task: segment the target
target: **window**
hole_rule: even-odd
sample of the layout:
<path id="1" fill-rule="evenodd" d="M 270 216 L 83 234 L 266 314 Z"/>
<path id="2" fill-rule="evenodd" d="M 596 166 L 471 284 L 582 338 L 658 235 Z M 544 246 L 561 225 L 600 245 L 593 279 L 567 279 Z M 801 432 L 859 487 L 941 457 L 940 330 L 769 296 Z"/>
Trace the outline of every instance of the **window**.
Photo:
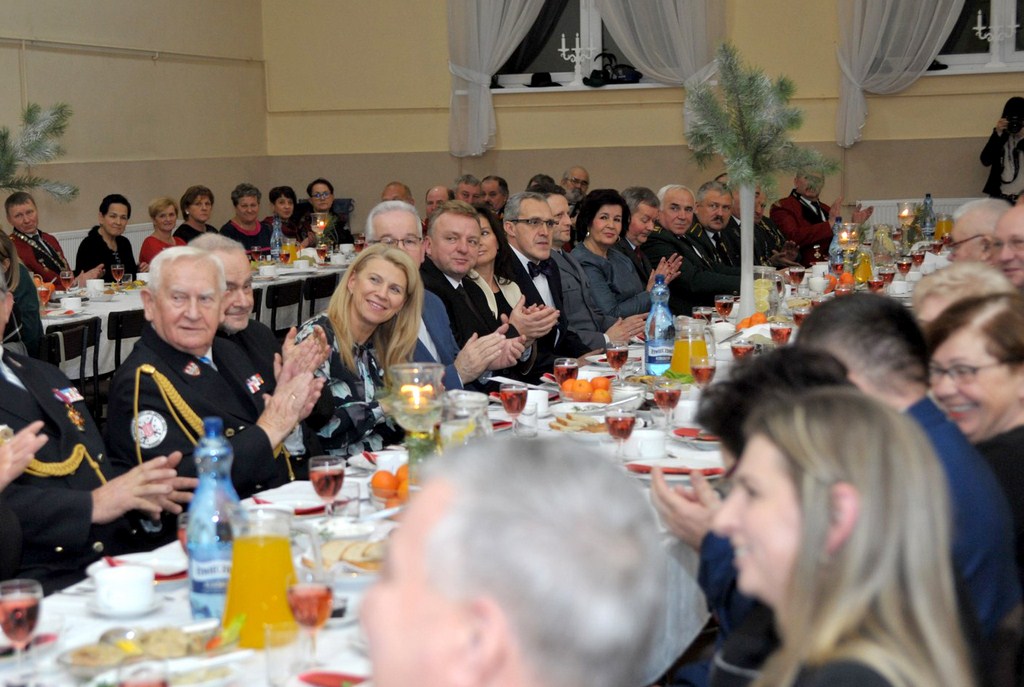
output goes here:
<path id="1" fill-rule="evenodd" d="M 1024 71 L 1024 33 L 1019 25 L 1024 17 L 1024 0 L 966 0 L 961 13 L 950 35 L 937 58 L 938 62 L 948 65 L 950 69 L 935 73 L 975 73 L 989 71 Z"/>
<path id="2" fill-rule="evenodd" d="M 508 61 L 500 68 L 495 76 L 496 83 L 504 87 L 528 86 L 535 73 L 549 72 L 552 82 L 566 86 L 572 83 L 575 75 L 573 63 L 561 57 L 559 50 L 563 45 L 569 49 L 573 48 L 578 34 L 580 47 L 590 47 L 593 58 L 583 60 L 582 77 L 589 77 L 593 69 L 601 69 L 603 60 L 596 56 L 603 52 L 611 52 L 620 63 L 626 61 L 621 51 L 606 29 L 593 0 L 546 0 L 534 25 Z M 646 79 L 640 83 L 648 84 Z"/>

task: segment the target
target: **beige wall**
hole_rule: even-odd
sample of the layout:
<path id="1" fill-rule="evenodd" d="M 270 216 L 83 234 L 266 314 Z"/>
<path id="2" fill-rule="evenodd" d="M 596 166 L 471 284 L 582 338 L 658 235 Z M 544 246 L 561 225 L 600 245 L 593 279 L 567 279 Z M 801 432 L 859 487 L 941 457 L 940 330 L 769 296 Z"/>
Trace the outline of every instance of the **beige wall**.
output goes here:
<path id="1" fill-rule="evenodd" d="M 75 110 L 62 162 L 38 171 L 81 185 L 82 197 L 67 207 L 41 200 L 46 226 L 55 230 L 91 225 L 101 195 L 123 191 L 137 205 L 136 221 L 150 198 L 163 194 L 178 196 L 190 182 L 211 185 L 218 197 L 214 220 L 221 223 L 230 216 L 229 191 L 240 180 L 252 181 L 264 189 L 285 182 L 301 193 L 315 175 L 332 178 L 340 195 L 355 197 L 362 218 L 388 180 L 406 180 L 419 200 L 429 185 L 449 182 L 462 172 L 503 174 L 516 189 L 538 170 L 557 176 L 568 164 L 585 164 L 597 186 L 659 185 L 679 181 L 696 185 L 720 170 L 697 170 L 683 142 L 682 90 L 673 88 L 621 91 L 505 93 L 494 96 L 498 127 L 497 148 L 478 158 L 456 159 L 447 154 L 449 83 L 444 3 L 440 0 L 145 0 L 7 0 L 0 38 L 71 43 L 66 47 L 0 42 L 0 86 L 9 97 L 0 99 L 0 122 L 15 123 L 21 100 L 70 102 Z M 771 74 L 792 77 L 806 122 L 793 138 L 841 159 L 845 173 L 828 181 L 826 197 L 845 192 L 847 199 L 923 195 L 965 196 L 979 193 L 985 175 L 976 158 L 1005 98 L 1024 91 L 1024 74 L 926 77 L 900 95 L 868 97 L 869 114 L 862 142 L 845 152 L 833 143 L 839 87 L 835 3 L 818 0 L 725 0 L 727 34 L 747 60 Z M 146 50 L 145 54 L 117 54 L 119 48 Z M 790 180 L 781 177 L 778 190 L 787 191 Z"/>

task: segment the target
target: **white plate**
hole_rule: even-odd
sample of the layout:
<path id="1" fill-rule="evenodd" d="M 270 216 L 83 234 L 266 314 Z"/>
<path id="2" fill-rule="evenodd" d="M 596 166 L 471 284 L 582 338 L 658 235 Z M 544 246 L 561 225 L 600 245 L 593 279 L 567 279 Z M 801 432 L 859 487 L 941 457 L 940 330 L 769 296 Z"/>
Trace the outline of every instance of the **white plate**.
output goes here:
<path id="1" fill-rule="evenodd" d="M 569 414 L 585 413 L 592 414 L 588 411 L 592 411 L 606 407 L 608 404 L 585 402 L 565 401 L 549 405 L 549 414 L 559 417 L 563 417 Z M 599 419 L 603 419 L 603 415 L 599 413 L 593 413 L 592 416 Z"/>
<path id="2" fill-rule="evenodd" d="M 253 275 L 253 283 L 262 283 L 271 282 L 277 279 L 277 276 L 265 275 Z"/>
<path id="3" fill-rule="evenodd" d="M 256 506 L 272 508 L 285 511 L 294 515 L 307 516 L 305 515 L 320 516 L 324 514 L 324 502 L 318 498 L 314 499 L 300 497 L 276 496 L 271 499 L 265 499 L 261 498 L 265 503 L 253 504 Z M 296 511 L 316 511 L 308 513 L 304 512 L 300 514 Z"/>
<path id="4" fill-rule="evenodd" d="M 175 666 L 173 660 L 168 666 L 170 687 L 221 687 L 238 682 L 241 675 L 241 667 L 236 664 L 223 665 L 204 668 L 198 663 L 193 667 L 186 666 L 179 668 Z M 115 668 L 102 673 L 89 682 L 87 687 L 102 687 L 118 684 L 117 679 L 118 669 Z M 217 671 L 218 677 L 195 681 L 182 682 L 181 680 L 187 675 L 205 670 Z M 191 659 L 181 659 L 186 662 Z"/>
<path id="5" fill-rule="evenodd" d="M 86 603 L 86 608 L 93 614 L 105 618 L 122 619 L 142 617 L 155 611 L 163 604 L 162 599 L 158 596 L 154 596 L 152 604 L 148 608 L 140 610 L 124 611 L 118 611 L 102 608 L 97 605 L 95 599 L 89 599 Z"/>
<path id="6" fill-rule="evenodd" d="M 345 518 L 339 517 L 326 519 L 318 525 L 318 531 L 324 540 L 333 539 L 363 539 L 369 536 L 375 530 L 375 524 L 371 522 L 354 522 Z"/>
<path id="7" fill-rule="evenodd" d="M 152 568 L 157 575 L 175 575 L 187 571 L 188 558 L 176 541 L 174 546 L 165 546 L 150 552 L 145 552 L 124 554 L 116 557 L 118 561 Z M 91 564 L 85 571 L 91 578 L 97 570 L 109 567 L 107 563 L 102 559 Z"/>
<path id="8" fill-rule="evenodd" d="M 628 460 L 626 464 L 632 464 L 652 466 L 657 466 L 670 469 L 675 468 L 690 468 L 695 470 L 708 469 L 725 469 L 720 456 L 716 455 L 689 455 L 674 457 L 669 449 L 669 456 L 661 459 L 636 459 Z M 689 481 L 689 474 L 677 474 L 663 473 L 668 481 Z M 650 473 L 645 473 L 629 471 L 631 475 L 640 479 L 649 481 L 651 478 Z M 710 480 L 720 479 L 721 474 L 705 475 Z"/>

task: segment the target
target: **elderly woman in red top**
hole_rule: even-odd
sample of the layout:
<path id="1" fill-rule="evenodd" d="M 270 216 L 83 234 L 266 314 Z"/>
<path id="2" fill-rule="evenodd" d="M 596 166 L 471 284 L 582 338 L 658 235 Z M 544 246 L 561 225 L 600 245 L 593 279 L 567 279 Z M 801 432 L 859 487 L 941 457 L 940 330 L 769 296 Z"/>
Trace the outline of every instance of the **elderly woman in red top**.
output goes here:
<path id="1" fill-rule="evenodd" d="M 149 263 L 163 250 L 170 247 L 187 245 L 183 238 L 173 236 L 172 233 L 176 227 L 178 216 L 178 207 L 174 200 L 168 197 L 160 197 L 150 203 L 148 209 L 154 228 L 153 233 L 144 240 L 140 250 L 139 263 Z"/>

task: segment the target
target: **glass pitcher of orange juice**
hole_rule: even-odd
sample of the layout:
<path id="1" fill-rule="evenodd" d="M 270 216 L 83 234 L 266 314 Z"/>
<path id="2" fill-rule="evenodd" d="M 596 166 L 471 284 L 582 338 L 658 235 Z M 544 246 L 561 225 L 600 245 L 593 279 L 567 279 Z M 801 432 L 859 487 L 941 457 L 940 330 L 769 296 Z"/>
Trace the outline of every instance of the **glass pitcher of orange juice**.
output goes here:
<path id="1" fill-rule="evenodd" d="M 290 540 L 292 531 L 298 531 L 309 537 L 315 564 L 321 567 L 319 538 L 311 528 L 293 523 L 290 513 L 278 509 L 261 507 L 248 510 L 232 524 L 234 532 L 232 568 L 229 580 L 223 622 L 226 627 L 238 615 L 245 614 L 245 621 L 241 628 L 240 645 L 247 648 L 264 648 L 264 625 L 295 622 L 286 597 L 288 580 L 295 573 Z"/>
<path id="2" fill-rule="evenodd" d="M 670 365 L 672 371 L 681 374 L 691 374 L 690 357 L 707 356 L 715 350 L 714 336 L 706 321 L 680 315 L 675 318 L 675 339 L 672 359 Z"/>

